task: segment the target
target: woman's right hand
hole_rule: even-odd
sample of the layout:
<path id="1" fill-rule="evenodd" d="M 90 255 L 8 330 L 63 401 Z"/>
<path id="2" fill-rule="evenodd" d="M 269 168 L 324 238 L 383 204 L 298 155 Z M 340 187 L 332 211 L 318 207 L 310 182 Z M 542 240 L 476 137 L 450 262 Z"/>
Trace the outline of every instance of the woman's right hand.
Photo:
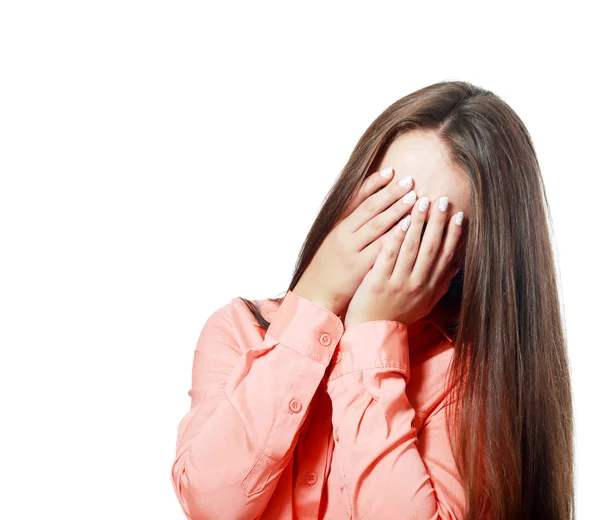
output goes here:
<path id="1" fill-rule="evenodd" d="M 353 295 L 367 273 L 372 268 L 381 248 L 393 225 L 410 212 L 417 197 L 412 188 L 412 178 L 407 177 L 408 181 L 401 185 L 395 175 L 393 168 L 385 168 L 379 172 L 375 172 L 365 179 L 338 222 L 324 240 L 292 291 L 296 294 L 339 315 L 344 311 Z M 386 171 L 391 171 L 388 178 L 380 174 Z"/>

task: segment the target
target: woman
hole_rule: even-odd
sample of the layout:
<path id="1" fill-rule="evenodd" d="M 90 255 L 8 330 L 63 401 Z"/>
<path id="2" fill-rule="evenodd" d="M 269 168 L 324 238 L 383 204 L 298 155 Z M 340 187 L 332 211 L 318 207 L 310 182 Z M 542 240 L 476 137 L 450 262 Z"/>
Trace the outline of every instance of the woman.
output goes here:
<path id="1" fill-rule="evenodd" d="M 532 141 L 522 121 L 507 104 L 492 93 L 465 82 L 449 81 L 423 88 L 390 105 L 366 130 L 324 203 L 306 239 L 288 290 L 282 298 L 251 301 L 236 297 L 207 318 L 194 352 L 190 409 L 179 425 L 172 481 L 183 510 L 189 519 L 481 519 L 567 519 L 574 515 L 572 409 L 570 375 L 550 236 L 549 213 L 544 186 Z"/>

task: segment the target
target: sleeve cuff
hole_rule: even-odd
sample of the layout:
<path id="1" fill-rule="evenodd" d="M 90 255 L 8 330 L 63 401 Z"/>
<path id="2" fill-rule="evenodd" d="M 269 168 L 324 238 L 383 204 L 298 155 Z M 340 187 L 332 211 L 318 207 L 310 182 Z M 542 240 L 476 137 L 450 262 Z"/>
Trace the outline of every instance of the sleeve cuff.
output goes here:
<path id="1" fill-rule="evenodd" d="M 288 291 L 271 319 L 271 323 L 266 333 L 278 342 L 291 348 L 324 365 L 328 365 L 335 349 L 343 335 L 344 327 L 341 319 L 330 310 L 323 308 L 291 291 Z"/>
<path id="2" fill-rule="evenodd" d="M 352 372 L 380 368 L 396 369 L 404 374 L 408 380 L 410 376 L 410 366 L 408 336 L 408 329 L 406 324 L 397 321 L 385 320 L 376 320 L 349 326 L 344 332 L 340 340 L 339 349 L 335 358 L 335 364 L 330 376 L 333 379 Z"/>

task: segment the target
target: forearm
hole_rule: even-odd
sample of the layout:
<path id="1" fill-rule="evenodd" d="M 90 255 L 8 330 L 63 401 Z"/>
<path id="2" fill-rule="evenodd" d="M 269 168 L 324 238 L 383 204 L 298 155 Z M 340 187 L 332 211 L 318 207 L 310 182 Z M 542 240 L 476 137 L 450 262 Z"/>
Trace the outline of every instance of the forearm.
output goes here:
<path id="1" fill-rule="evenodd" d="M 174 485 L 186 514 L 193 519 L 213 518 L 216 511 L 224 518 L 238 519 L 258 517 L 265 508 L 277 484 L 279 478 L 293 453 L 298 431 L 304 422 L 308 409 L 343 330 L 341 321 L 330 312 L 288 293 L 275 315 L 261 345 L 247 345 L 230 370 L 219 402 L 207 417 L 207 407 L 195 405 L 179 426 L 177 456 L 172 471 Z"/>
<path id="2" fill-rule="evenodd" d="M 400 511 L 405 518 L 434 519 L 458 519 L 457 512 L 460 505 L 452 496 L 446 504 L 446 496 L 437 493 L 425 462 L 417 447 L 419 441 L 413 422 L 416 413 L 407 396 L 406 388 L 410 378 L 409 352 L 406 326 L 398 322 L 382 320 L 355 325 L 346 330 L 340 342 L 341 360 L 328 382 L 327 388 L 332 400 L 336 462 L 346 481 L 346 498 L 353 513 L 358 518 L 383 520 L 397 518 Z M 455 483 L 456 471 L 451 469 L 450 481 Z M 443 452 L 442 457 L 448 457 L 448 452 Z"/>

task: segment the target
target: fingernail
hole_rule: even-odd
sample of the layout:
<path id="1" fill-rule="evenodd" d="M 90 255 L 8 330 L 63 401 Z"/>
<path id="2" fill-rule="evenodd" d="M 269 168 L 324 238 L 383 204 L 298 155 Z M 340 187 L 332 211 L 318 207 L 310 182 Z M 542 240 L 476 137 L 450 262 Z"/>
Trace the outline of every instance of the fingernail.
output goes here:
<path id="1" fill-rule="evenodd" d="M 385 178 L 390 178 L 393 173 L 393 168 L 391 167 L 387 167 L 380 171 L 380 175 Z"/>
<path id="2" fill-rule="evenodd" d="M 407 187 L 411 185 L 412 181 L 412 177 L 409 175 L 400 180 L 399 180 L 398 184 L 403 187 Z"/>
<path id="3" fill-rule="evenodd" d="M 428 197 L 422 197 L 419 201 L 418 205 L 418 209 L 423 212 L 426 211 L 429 203 L 429 201 Z"/>
<path id="4" fill-rule="evenodd" d="M 408 228 L 410 224 L 411 220 L 411 216 L 409 213 L 401 222 L 401 226 L 402 230 L 406 231 Z"/>
<path id="5" fill-rule="evenodd" d="M 457 225 L 462 225 L 464 214 L 462 211 L 456 214 L 455 221 Z"/>
<path id="6" fill-rule="evenodd" d="M 448 197 L 443 197 L 439 199 L 439 203 L 438 206 L 440 210 L 440 211 L 445 212 L 448 206 Z"/>
<path id="7" fill-rule="evenodd" d="M 413 190 L 412 190 L 406 194 L 402 199 L 404 203 L 409 204 L 415 201 L 416 199 L 416 192 Z"/>

